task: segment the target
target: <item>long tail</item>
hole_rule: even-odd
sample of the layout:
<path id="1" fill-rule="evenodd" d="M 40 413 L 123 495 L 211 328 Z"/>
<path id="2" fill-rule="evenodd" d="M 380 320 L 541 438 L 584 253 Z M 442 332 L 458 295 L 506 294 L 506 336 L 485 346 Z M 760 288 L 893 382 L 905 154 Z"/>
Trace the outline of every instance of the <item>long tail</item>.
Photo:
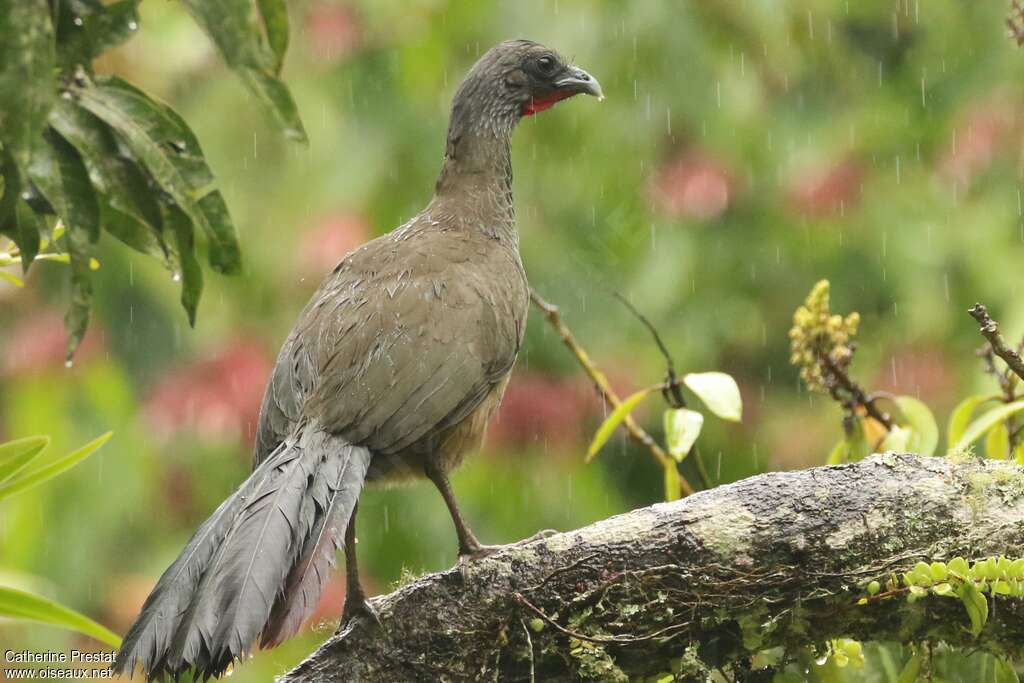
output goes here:
<path id="1" fill-rule="evenodd" d="M 166 674 L 175 677 L 192 668 L 202 680 L 221 675 L 233 662 L 251 652 L 258 638 L 263 646 L 272 646 L 291 636 L 315 607 L 363 485 L 372 454 L 307 423 L 280 445 L 197 531 L 175 562 L 165 571 L 124 640 L 113 667 L 116 673 L 131 673 L 139 664 L 150 681 Z"/>

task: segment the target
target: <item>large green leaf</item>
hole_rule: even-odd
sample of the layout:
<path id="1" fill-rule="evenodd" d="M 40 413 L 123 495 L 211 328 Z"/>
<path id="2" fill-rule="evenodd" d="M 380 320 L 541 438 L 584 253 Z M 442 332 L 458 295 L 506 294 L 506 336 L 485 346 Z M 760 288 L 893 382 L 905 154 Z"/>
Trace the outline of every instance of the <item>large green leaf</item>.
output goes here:
<path id="1" fill-rule="evenodd" d="M 199 226 L 210 239 L 210 263 L 217 270 L 227 273 L 237 272 L 240 265 L 240 255 L 233 226 L 219 196 L 201 205 L 201 200 L 216 192 L 212 187 L 213 177 L 192 134 L 179 118 L 169 116 L 167 108 L 119 79 L 108 79 L 93 86 L 76 88 L 82 106 L 108 124 L 144 166 L 158 185 L 172 198 L 193 223 Z"/>
<path id="2" fill-rule="evenodd" d="M 113 133 L 105 123 L 72 101 L 60 97 L 50 114 L 49 120 L 53 128 L 78 151 L 88 171 L 90 180 L 97 191 L 105 195 L 99 198 L 102 223 L 105 230 L 132 248 L 160 259 L 169 265 L 170 253 L 163 239 L 160 208 L 144 174 L 135 163 L 121 154 Z"/>
<path id="3" fill-rule="evenodd" d="M 15 440 L 0 444 L 0 484 L 14 476 L 32 461 L 49 443 L 49 437 L 43 436 L 34 436 Z"/>
<path id="4" fill-rule="evenodd" d="M 963 450 L 987 433 L 994 425 L 1024 410 L 1024 401 L 1018 401 L 1000 405 L 984 413 L 970 424 L 953 447 L 953 450 Z"/>
<path id="5" fill-rule="evenodd" d="M 45 143 L 37 149 L 28 168 L 28 175 L 34 184 L 64 222 L 66 227 L 85 231 L 94 243 L 99 237 L 99 208 L 86 168 L 76 150 L 65 140 L 50 129 L 44 135 Z"/>
<path id="6" fill-rule="evenodd" d="M 619 425 L 654 389 L 648 388 L 634 393 L 621 402 L 619 406 L 607 417 L 597 430 L 586 455 L 585 461 L 590 462 L 611 437 Z"/>
<path id="7" fill-rule="evenodd" d="M 91 276 L 92 246 L 89 236 L 84 230 L 75 225 L 67 226 L 65 242 L 69 258 L 70 272 L 70 301 L 64 320 L 68 338 L 67 343 L 66 362 L 70 365 L 75 351 L 85 334 L 88 324 L 93 295 Z"/>
<path id="8" fill-rule="evenodd" d="M 93 59 L 108 50 L 118 46 L 126 40 L 137 30 L 139 18 L 137 10 L 138 0 L 122 0 L 105 5 L 99 0 L 65 0 L 57 4 L 56 34 L 59 48 L 58 56 L 64 68 L 71 70 L 80 65 L 88 68 Z"/>
<path id="9" fill-rule="evenodd" d="M 730 375 L 720 372 L 705 372 L 703 373 L 690 373 L 684 376 L 683 380 L 687 387 L 696 394 L 715 415 L 724 419 L 740 422 L 742 414 L 742 401 L 739 389 L 735 381 Z"/>
<path id="10" fill-rule="evenodd" d="M 6 587 L 0 587 L 0 617 L 43 623 L 69 629 L 91 637 L 114 648 L 121 647 L 121 638 L 102 625 L 75 611 L 49 599 L 30 593 Z"/>
<path id="11" fill-rule="evenodd" d="M 45 119 L 55 97 L 56 56 L 49 0 L 16 0 L 11 2 L 5 2 L 0 10 L 0 139 L 22 172 L 27 168 L 34 150 L 40 143 L 40 136 L 45 126 Z"/>
<path id="12" fill-rule="evenodd" d="M 270 112 L 287 137 L 306 142 L 306 134 L 289 91 L 276 77 L 280 70 L 281 59 L 287 44 L 287 25 L 281 25 L 282 2 L 260 2 L 258 7 L 250 0 L 221 0 L 217 2 L 202 0 L 184 0 L 184 5 L 215 44 L 228 66 L 237 72 L 246 86 Z"/>
<path id="13" fill-rule="evenodd" d="M 913 432 L 907 444 L 909 450 L 928 456 L 934 455 L 939 439 L 938 427 L 931 411 L 923 402 L 912 396 L 897 396 L 894 400 L 903 415 L 903 424 L 912 428 Z"/>
<path id="14" fill-rule="evenodd" d="M 956 592 L 967 612 L 971 623 L 970 631 L 974 636 L 978 636 L 986 624 L 989 614 L 989 606 L 986 598 L 974 584 L 969 580 L 962 583 L 957 587 Z"/>
<path id="15" fill-rule="evenodd" d="M 112 432 L 107 432 L 73 452 L 45 466 L 0 485 L 0 501 L 44 483 L 73 467 L 94 452 L 108 441 L 112 437 Z"/>
<path id="16" fill-rule="evenodd" d="M 681 462 L 688 455 L 700 433 L 704 422 L 704 416 L 698 412 L 686 409 L 665 410 L 663 419 L 666 442 L 668 452 L 676 461 Z"/>

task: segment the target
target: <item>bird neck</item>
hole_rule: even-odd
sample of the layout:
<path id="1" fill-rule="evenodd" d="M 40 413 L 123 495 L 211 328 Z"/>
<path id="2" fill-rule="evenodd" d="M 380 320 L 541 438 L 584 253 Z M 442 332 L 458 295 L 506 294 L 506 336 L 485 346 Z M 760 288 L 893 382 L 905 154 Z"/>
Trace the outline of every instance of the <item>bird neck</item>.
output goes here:
<path id="1" fill-rule="evenodd" d="M 515 239 L 510 138 L 516 120 L 502 116 L 468 116 L 469 111 L 457 102 L 453 108 L 443 165 L 435 188 L 435 203 L 445 204 L 455 202 L 466 226 L 477 227 L 497 239 Z"/>

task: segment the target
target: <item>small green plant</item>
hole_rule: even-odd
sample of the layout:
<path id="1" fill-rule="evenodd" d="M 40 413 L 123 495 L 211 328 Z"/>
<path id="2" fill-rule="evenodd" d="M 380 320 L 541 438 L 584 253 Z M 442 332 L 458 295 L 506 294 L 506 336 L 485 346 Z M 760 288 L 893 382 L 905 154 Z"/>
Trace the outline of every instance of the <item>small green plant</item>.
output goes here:
<path id="1" fill-rule="evenodd" d="M 49 442 L 49 437 L 35 436 L 0 444 L 0 503 L 13 496 L 23 493 L 50 480 L 73 467 L 93 453 L 109 440 L 112 434 L 108 432 L 71 453 L 48 464 L 26 472 L 30 465 L 42 454 Z M 0 586 L 0 617 L 48 624 L 76 631 L 116 648 L 120 646 L 121 639 L 108 629 L 79 613 L 47 598 L 10 587 Z"/>
<path id="2" fill-rule="evenodd" d="M 917 398 L 903 395 L 897 396 L 867 393 L 851 376 L 850 372 L 856 349 L 855 341 L 861 316 L 856 311 L 844 316 L 831 311 L 829 284 L 828 280 L 820 280 L 813 288 L 802 306 L 795 311 L 790 331 L 791 363 L 799 369 L 800 376 L 809 390 L 828 395 L 843 408 L 844 437 L 833 449 L 828 458 L 829 465 L 859 460 L 874 452 L 887 450 L 916 452 L 922 455 L 933 455 L 938 445 L 938 428 L 931 410 Z M 879 404 L 882 399 L 888 399 L 896 410 L 895 417 L 882 410 Z"/>

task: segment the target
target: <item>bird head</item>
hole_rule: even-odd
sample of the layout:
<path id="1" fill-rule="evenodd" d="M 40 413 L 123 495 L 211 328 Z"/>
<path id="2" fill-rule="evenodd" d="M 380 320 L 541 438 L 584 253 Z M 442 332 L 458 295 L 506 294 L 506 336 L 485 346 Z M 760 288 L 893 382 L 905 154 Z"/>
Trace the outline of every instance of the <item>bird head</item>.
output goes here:
<path id="1" fill-rule="evenodd" d="M 486 52 L 471 69 L 457 92 L 453 105 L 453 120 L 471 112 L 478 126 L 509 131 L 520 118 L 541 112 L 564 100 L 579 94 L 587 94 L 603 100 L 602 88 L 596 79 L 549 48 L 528 40 L 504 41 Z"/>

